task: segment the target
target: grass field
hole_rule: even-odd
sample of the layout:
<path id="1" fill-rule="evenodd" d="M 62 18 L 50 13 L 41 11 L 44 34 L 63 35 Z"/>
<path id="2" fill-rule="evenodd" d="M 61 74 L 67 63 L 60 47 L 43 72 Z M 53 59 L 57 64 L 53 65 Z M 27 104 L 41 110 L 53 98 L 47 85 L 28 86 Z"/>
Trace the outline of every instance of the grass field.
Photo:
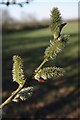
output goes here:
<path id="1" fill-rule="evenodd" d="M 69 22 L 65 27 L 63 31 L 63 33 L 68 34 L 70 34 L 69 44 L 66 47 L 59 55 L 55 60 L 56 61 L 50 61 L 52 62 L 46 64 L 46 66 L 52 65 L 53 66 L 58 66 L 63 67 L 66 71 L 64 77 L 60 78 L 57 80 L 51 80 L 43 84 L 33 80 L 31 78 L 35 69 L 40 63 L 43 59 L 44 51 L 47 46 L 48 46 L 52 35 L 50 29 L 48 28 L 35 30 L 29 31 L 16 32 L 3 35 L 3 101 L 6 99 L 17 86 L 16 83 L 12 83 L 12 57 L 14 54 L 19 55 L 23 58 L 24 62 L 24 66 L 25 72 L 27 79 L 26 85 L 32 85 L 36 87 L 36 91 L 34 95 L 31 98 L 24 102 L 16 103 L 12 103 L 4 108 L 3 118 L 8 118 L 14 118 L 13 117 L 18 119 L 22 117 L 34 119 L 38 117 L 41 118 L 77 118 L 79 110 L 78 105 L 78 87 L 77 89 L 78 83 L 78 26 L 77 22 Z"/>

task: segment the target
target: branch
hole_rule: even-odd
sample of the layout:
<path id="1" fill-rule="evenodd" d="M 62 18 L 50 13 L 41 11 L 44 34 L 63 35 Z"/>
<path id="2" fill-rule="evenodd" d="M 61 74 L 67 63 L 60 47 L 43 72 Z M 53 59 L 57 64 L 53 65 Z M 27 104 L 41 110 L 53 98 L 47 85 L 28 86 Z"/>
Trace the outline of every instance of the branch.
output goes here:
<path id="1" fill-rule="evenodd" d="M 27 0 L 24 2 L 16 2 L 16 0 L 13 0 L 12 2 L 8 0 L 6 1 L 8 2 L 3 2 L 5 1 L 0 2 L 0 4 L 7 5 L 5 6 L 14 5 L 20 5 L 18 6 L 23 7 L 24 4 L 28 4 L 33 0 Z"/>
<path id="2" fill-rule="evenodd" d="M 55 79 L 56 77 L 63 76 L 64 71 L 63 68 L 56 67 L 48 66 L 50 67 L 45 67 L 43 68 L 44 65 L 47 61 L 54 60 L 57 56 L 63 49 L 67 43 L 68 41 L 69 36 L 67 35 L 62 35 L 61 32 L 62 28 L 67 24 L 65 23 L 63 23 L 62 19 L 59 12 L 57 8 L 53 8 L 55 9 L 52 9 L 51 14 L 51 30 L 53 35 L 53 39 L 51 41 L 50 39 L 50 43 L 49 45 L 46 49 L 44 53 L 44 57 L 43 60 L 39 66 L 34 72 L 34 79 L 38 81 L 39 82 L 44 82 L 48 79 L 54 78 Z M 17 82 L 19 85 L 19 86 L 11 95 L 5 102 L 0 105 L 0 108 L 4 107 L 5 105 L 10 103 L 11 101 L 18 102 L 20 100 L 24 101 L 25 100 L 29 98 L 32 94 L 34 90 L 34 88 L 32 87 L 23 88 L 24 85 L 26 81 L 24 74 L 23 65 L 23 61 L 20 56 L 14 55 L 13 58 L 13 70 L 12 68 L 13 81 Z M 7 2 L 7 7 L 9 3 L 9 0 Z M 23 4 L 21 3 L 20 3 L 21 5 Z M 17 4 L 19 4 L 18 2 Z"/>

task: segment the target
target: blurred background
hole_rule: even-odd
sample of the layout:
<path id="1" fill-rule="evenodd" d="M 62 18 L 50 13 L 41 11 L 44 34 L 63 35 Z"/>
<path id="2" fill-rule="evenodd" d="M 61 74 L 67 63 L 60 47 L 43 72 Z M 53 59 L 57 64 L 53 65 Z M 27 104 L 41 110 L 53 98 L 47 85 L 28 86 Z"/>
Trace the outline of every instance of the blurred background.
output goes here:
<path id="1" fill-rule="evenodd" d="M 78 58 L 79 60 L 78 53 L 78 22 L 79 24 L 78 17 L 78 7 L 78 3 L 76 0 L 68 1 L 70 0 L 65 0 L 65 2 L 57 0 L 45 0 L 34 0 L 29 3 L 30 4 L 25 4 L 21 7 L 17 5 L 10 5 L 8 6 L 0 4 L 0 28 L 2 25 L 2 80 L 2 91 L 3 89 L 2 97 L 4 102 L 10 95 L 11 95 L 12 91 L 16 89 L 18 85 L 12 80 L 12 67 L 13 63 L 12 58 L 13 55 L 19 55 L 23 58 L 24 62 L 24 66 L 25 74 L 27 79 L 26 84 L 26 86 L 33 86 L 37 89 L 36 90 L 32 97 L 27 100 L 24 102 L 15 103 L 11 103 L 3 108 L 3 118 L 7 119 L 7 118 L 12 120 L 14 118 L 18 120 L 22 118 L 28 118 L 32 120 L 38 119 L 41 120 L 44 118 L 78 118 L 80 114 L 80 109 L 79 107 L 80 101 L 78 97 L 79 92 L 78 87 L 79 87 L 78 80 Z M 42 62 L 45 48 L 49 45 L 49 42 L 52 36 L 49 25 L 50 25 L 50 12 L 53 7 L 58 7 L 59 11 L 60 10 L 63 21 L 67 22 L 67 24 L 64 28 L 62 32 L 64 34 L 69 34 L 70 36 L 69 43 L 63 51 L 59 54 L 55 60 L 50 62 L 45 65 L 48 66 L 52 66 L 63 67 L 66 71 L 65 76 L 55 80 L 49 80 L 45 83 L 38 83 L 37 81 L 33 80 L 32 79 L 32 78 L 34 71 L 39 65 Z M 17 0 L 18 3 L 22 0 Z M 6 1 L 8 0 L 3 0 Z"/>

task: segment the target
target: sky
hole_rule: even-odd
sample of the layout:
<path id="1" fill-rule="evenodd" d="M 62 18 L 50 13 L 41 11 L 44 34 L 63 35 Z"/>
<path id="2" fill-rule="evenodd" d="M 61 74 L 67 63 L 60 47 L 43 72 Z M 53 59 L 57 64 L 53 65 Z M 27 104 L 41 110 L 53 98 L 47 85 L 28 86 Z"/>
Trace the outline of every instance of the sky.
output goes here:
<path id="1" fill-rule="evenodd" d="M 4 5 L 1 5 L 1 8 L 4 9 L 8 10 L 10 12 L 11 16 L 15 18 L 16 19 L 22 19 L 26 16 L 31 17 L 30 15 L 33 15 L 34 20 L 36 18 L 38 20 L 47 19 L 45 18 L 50 18 L 50 12 L 53 7 L 58 7 L 58 8 L 60 11 L 63 18 L 64 19 L 73 19 L 78 18 L 78 0 L 32 0 L 34 1 L 30 2 L 31 3 L 23 6 L 25 7 L 22 7 L 22 8 L 18 6 L 14 6 L 14 7 L 11 5 L 8 7 Z M 18 0 L 17 0 L 18 2 L 22 0 Z M 26 0 L 23 0 L 24 1 Z"/>

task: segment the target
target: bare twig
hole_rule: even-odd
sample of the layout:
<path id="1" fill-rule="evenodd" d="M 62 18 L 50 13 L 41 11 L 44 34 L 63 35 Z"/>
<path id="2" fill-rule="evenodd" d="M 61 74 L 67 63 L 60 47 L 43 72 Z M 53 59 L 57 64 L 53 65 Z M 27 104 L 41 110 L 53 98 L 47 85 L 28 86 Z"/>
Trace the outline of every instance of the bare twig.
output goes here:
<path id="1" fill-rule="evenodd" d="M 13 0 L 12 2 L 9 0 L 6 1 L 8 2 L 4 2 L 4 0 L 1 1 L 3 2 L 0 2 L 0 4 L 7 5 L 5 6 L 14 5 L 20 5 L 18 6 L 23 7 L 24 4 L 28 4 L 33 0 L 27 0 L 24 2 L 16 2 L 16 0 Z"/>

